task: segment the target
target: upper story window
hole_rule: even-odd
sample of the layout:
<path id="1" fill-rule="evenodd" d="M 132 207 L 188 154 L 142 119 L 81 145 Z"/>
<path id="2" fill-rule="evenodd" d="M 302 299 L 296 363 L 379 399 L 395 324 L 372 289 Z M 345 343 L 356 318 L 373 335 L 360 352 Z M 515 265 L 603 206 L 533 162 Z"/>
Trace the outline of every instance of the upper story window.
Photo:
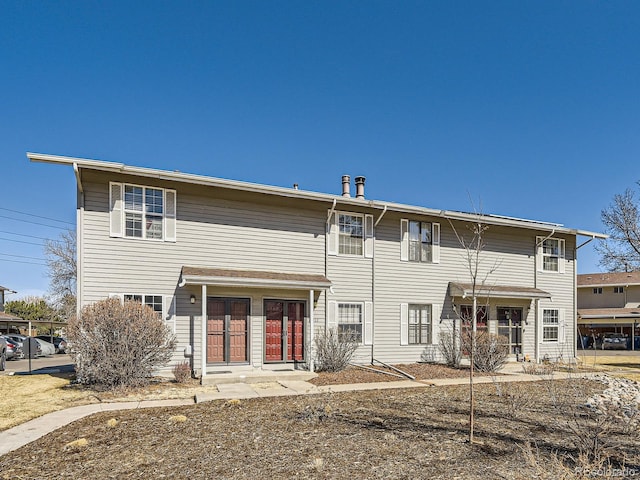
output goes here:
<path id="1" fill-rule="evenodd" d="M 624 287 L 622 286 L 614 286 L 614 293 L 619 294 L 625 293 L 624 292 Z"/>
<path id="2" fill-rule="evenodd" d="M 176 240 L 176 194 L 175 190 L 148 187 L 136 185 L 110 182 L 110 236 L 115 237 L 122 237 L 172 241 Z"/>
<path id="3" fill-rule="evenodd" d="M 327 221 L 327 254 L 331 255 L 358 256 L 372 259 L 374 251 L 374 238 L 373 215 L 348 212 L 338 212 L 330 209 Z"/>
<path id="4" fill-rule="evenodd" d="M 537 237 L 537 267 L 538 271 L 564 273 L 565 269 L 564 263 L 565 255 L 565 240 L 562 239 Z"/>
<path id="5" fill-rule="evenodd" d="M 406 261 L 426 263 L 440 263 L 440 224 L 436 223 L 424 222 L 405 219 L 401 219 L 401 260 Z"/>
<path id="6" fill-rule="evenodd" d="M 603 291 L 602 287 L 594 287 L 593 290 L 593 294 L 602 294 L 603 292 Z"/>
<path id="7" fill-rule="evenodd" d="M 349 214 L 343 214 L 338 214 L 339 220 L 339 253 L 349 255 L 357 255 L 361 256 L 363 254 L 364 234 L 364 219 L 363 215 Z"/>

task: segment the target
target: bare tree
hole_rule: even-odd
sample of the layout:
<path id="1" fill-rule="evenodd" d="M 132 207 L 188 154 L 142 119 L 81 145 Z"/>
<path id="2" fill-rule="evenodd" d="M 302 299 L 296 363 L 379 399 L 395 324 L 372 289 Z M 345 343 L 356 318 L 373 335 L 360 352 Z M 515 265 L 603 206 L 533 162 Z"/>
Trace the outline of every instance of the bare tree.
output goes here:
<path id="1" fill-rule="evenodd" d="M 48 273 L 50 280 L 50 294 L 54 303 L 59 310 L 62 317 L 68 319 L 75 314 L 76 306 L 77 267 L 76 244 L 76 233 L 72 230 L 68 230 L 61 233 L 58 240 L 47 240 L 45 243 L 45 254 L 47 258 Z"/>
<path id="2" fill-rule="evenodd" d="M 601 256 L 600 264 L 608 270 L 626 272 L 640 270 L 640 214 L 634 192 L 630 189 L 626 189 L 624 193 L 615 195 L 612 204 L 601 211 L 601 219 L 611 237 L 605 242 L 600 242 L 596 249 Z"/>
<path id="3" fill-rule="evenodd" d="M 469 442 L 474 442 L 474 412 L 475 408 L 474 387 L 474 367 L 477 344 L 478 299 L 480 290 L 485 286 L 490 275 L 494 273 L 499 266 L 498 261 L 488 268 L 483 267 L 483 252 L 486 246 L 484 240 L 485 234 L 489 227 L 483 222 L 481 213 L 476 213 L 476 220 L 465 225 L 468 231 L 467 235 L 459 233 L 451 220 L 449 222 L 463 251 L 464 264 L 468 272 L 471 286 L 472 311 L 471 320 L 470 345 L 469 354 L 470 358 L 469 381 L 470 397 L 469 420 Z"/>

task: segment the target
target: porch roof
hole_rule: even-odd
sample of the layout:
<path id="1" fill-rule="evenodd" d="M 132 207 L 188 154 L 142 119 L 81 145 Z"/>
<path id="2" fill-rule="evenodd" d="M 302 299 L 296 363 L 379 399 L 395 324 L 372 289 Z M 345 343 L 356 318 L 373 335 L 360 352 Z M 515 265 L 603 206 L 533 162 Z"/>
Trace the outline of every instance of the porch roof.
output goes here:
<path id="1" fill-rule="evenodd" d="M 323 290 L 330 288 L 333 283 L 323 275 L 264 271 L 238 270 L 198 267 L 182 266 L 180 286 L 188 284 L 195 285 L 207 285 L 237 287 L 272 288 L 286 289 Z"/>
<path id="2" fill-rule="evenodd" d="M 540 299 L 551 298 L 551 294 L 545 291 L 531 287 L 510 286 L 488 285 L 476 285 L 476 296 L 481 297 L 524 299 Z M 473 296 L 473 285 L 468 283 L 449 282 L 449 291 L 451 296 L 466 298 Z"/>
<path id="3" fill-rule="evenodd" d="M 593 323 L 592 320 L 596 320 L 610 319 L 614 320 L 621 319 L 629 319 L 629 321 L 636 319 L 640 319 L 640 308 L 602 308 L 598 309 L 578 309 L 578 321 L 582 323 Z"/>

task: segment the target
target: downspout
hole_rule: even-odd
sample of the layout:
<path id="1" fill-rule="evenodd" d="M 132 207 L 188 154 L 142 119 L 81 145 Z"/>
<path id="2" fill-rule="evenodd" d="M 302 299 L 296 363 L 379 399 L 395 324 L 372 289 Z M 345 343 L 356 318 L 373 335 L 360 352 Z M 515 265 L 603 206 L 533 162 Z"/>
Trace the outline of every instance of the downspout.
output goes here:
<path id="1" fill-rule="evenodd" d="M 372 318 L 371 327 L 373 331 L 371 333 L 371 364 L 373 364 L 375 355 L 374 351 L 375 343 L 375 328 L 376 290 L 375 272 L 376 260 L 376 238 L 377 238 L 375 229 L 381 221 L 387 210 L 386 204 L 383 209 L 383 210 L 374 224 L 373 239 L 372 238 L 373 244 L 372 271 L 372 305 L 373 311 L 371 312 Z"/>
<path id="2" fill-rule="evenodd" d="M 312 288 L 309 292 L 309 325 L 310 333 L 309 337 L 310 341 L 309 348 L 309 360 L 308 364 L 309 366 L 309 370 L 312 374 L 314 371 L 314 353 L 313 349 L 314 331 L 314 291 Z"/>
<path id="3" fill-rule="evenodd" d="M 77 183 L 77 200 L 76 223 L 76 243 L 77 247 L 76 256 L 77 271 L 76 286 L 76 314 L 79 315 L 81 308 L 83 299 L 82 295 L 83 275 L 82 263 L 84 246 L 83 237 L 83 229 L 84 215 L 85 199 L 84 190 L 80 173 L 76 162 L 74 162 L 73 167 Z"/>
<path id="4" fill-rule="evenodd" d="M 540 321 L 539 316 L 539 299 L 535 299 L 534 316 L 534 324 L 535 328 L 534 332 L 535 346 L 535 362 L 539 364 L 540 358 L 540 330 L 541 326 L 539 324 Z M 534 288 L 538 289 L 537 280 L 537 271 L 538 250 L 539 246 L 543 244 L 545 240 L 551 238 L 555 233 L 555 227 L 549 235 L 538 242 L 536 242 L 534 252 Z"/>
<path id="5" fill-rule="evenodd" d="M 202 297 L 201 302 L 201 346 L 200 350 L 201 358 L 201 384 L 204 384 L 205 379 L 206 375 L 207 363 L 207 351 L 206 353 L 207 341 L 207 287 L 206 283 L 202 285 L 202 289 L 201 293 Z"/>
<path id="6" fill-rule="evenodd" d="M 337 202 L 337 199 L 333 199 L 332 205 L 327 217 L 325 228 L 325 241 L 324 264 L 324 272 L 325 278 L 328 278 L 328 250 L 329 238 L 330 230 L 329 232 L 330 225 L 329 225 L 332 215 L 334 214 Z M 325 290 L 324 321 L 324 332 L 326 333 L 327 329 L 328 313 L 328 295 L 330 291 L 333 295 L 333 290 L 332 285 L 329 289 L 329 291 Z M 314 340 L 315 333 L 312 329 L 312 344 Z"/>

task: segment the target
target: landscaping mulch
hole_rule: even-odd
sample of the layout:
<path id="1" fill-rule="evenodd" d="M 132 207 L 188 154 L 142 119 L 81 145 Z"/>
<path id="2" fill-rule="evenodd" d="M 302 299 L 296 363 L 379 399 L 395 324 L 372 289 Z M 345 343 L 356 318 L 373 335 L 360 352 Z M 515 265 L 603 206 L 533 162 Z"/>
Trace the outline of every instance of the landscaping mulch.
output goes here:
<path id="1" fill-rule="evenodd" d="M 575 478 L 561 474 L 574 471 L 571 463 L 565 470 L 558 470 L 556 455 L 578 457 L 577 439 L 571 413 L 592 394 L 604 390 L 601 383 L 583 380 L 534 382 L 476 385 L 476 443 L 467 442 L 469 389 L 467 385 L 366 391 L 220 401 L 181 407 L 171 407 L 101 413 L 75 422 L 0 458 L 0 479 L 41 479 L 54 477 L 73 479 L 289 479 L 412 479 L 416 478 L 483 479 Z M 615 444 L 613 462 L 626 458 L 626 468 L 640 468 L 637 432 L 628 435 L 612 428 L 604 440 Z M 534 445 L 532 451 L 525 448 L 529 442 Z"/>
<path id="2" fill-rule="evenodd" d="M 309 381 L 316 386 L 359 383 L 388 382 L 407 380 L 392 369 L 381 365 L 367 366 L 390 374 L 374 372 L 355 366 L 351 366 L 340 372 L 319 372 L 317 377 Z M 439 364 L 419 363 L 413 363 L 411 364 L 399 364 L 393 366 L 415 377 L 416 381 L 434 379 L 467 378 L 469 374 L 468 368 L 463 367 L 456 369 Z M 475 376 L 482 376 L 487 374 L 476 372 Z"/>

